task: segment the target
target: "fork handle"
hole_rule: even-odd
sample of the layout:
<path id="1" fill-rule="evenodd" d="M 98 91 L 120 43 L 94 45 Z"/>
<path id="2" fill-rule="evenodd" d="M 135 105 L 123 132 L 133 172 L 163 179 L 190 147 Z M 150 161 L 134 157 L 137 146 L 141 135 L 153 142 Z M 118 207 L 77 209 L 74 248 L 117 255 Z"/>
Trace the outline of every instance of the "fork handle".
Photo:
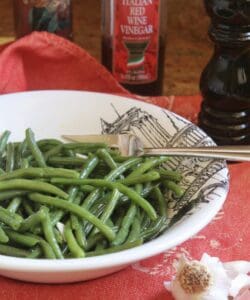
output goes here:
<path id="1" fill-rule="evenodd" d="M 222 159 L 233 161 L 250 161 L 250 146 L 214 146 L 212 147 L 201 147 L 187 148 L 183 147 L 179 148 L 145 148 L 143 155 L 149 156 L 160 155 L 181 156 L 213 158 Z"/>

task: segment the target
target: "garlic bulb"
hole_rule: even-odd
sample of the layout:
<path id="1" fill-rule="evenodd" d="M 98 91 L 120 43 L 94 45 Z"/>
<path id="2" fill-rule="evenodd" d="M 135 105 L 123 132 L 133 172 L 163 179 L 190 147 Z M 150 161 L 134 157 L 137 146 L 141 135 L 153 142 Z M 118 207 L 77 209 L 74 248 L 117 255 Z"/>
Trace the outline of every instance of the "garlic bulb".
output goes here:
<path id="1" fill-rule="evenodd" d="M 175 278 L 170 282 L 164 282 L 165 287 L 170 291 L 176 300 L 229 300 L 228 296 L 236 297 L 243 288 L 249 285 L 250 287 L 250 278 L 247 274 L 250 270 L 250 262 L 234 262 L 223 264 L 217 257 L 211 257 L 207 254 L 203 254 L 201 261 L 189 261 L 183 256 L 175 266 L 177 272 Z"/>

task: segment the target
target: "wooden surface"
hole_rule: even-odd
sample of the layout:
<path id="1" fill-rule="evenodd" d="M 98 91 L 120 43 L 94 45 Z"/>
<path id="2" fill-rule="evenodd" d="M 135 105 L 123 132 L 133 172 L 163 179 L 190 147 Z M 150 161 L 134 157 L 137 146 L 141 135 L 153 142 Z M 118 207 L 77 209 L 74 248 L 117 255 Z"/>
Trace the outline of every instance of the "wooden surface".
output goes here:
<path id="1" fill-rule="evenodd" d="M 203 5 L 203 1 L 199 0 L 185 1 L 187 0 L 163 0 L 168 2 L 168 18 L 167 41 L 165 68 L 164 91 L 164 95 L 189 95 L 199 93 L 199 82 L 200 74 L 210 57 L 212 50 L 212 46 L 207 36 L 207 33 L 209 21 L 205 13 Z M 99 60 L 100 58 L 100 16 L 101 18 L 100 6 L 101 0 L 73 0 L 73 7 L 74 41 L 80 46 L 85 48 L 88 52 Z M 12 0 L 0 0 L 0 44 L 14 39 L 14 23 L 12 9 Z"/>

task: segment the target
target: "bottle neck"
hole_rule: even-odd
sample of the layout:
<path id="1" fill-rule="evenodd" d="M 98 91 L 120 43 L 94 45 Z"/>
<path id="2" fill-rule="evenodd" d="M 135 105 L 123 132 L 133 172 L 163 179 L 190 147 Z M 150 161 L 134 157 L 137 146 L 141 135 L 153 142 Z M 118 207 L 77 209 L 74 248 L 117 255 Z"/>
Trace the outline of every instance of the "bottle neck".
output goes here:
<path id="1" fill-rule="evenodd" d="M 232 46 L 249 46 L 250 44 L 250 25 L 239 26 L 239 25 L 235 26 L 231 26 L 224 24 L 213 23 L 210 28 L 209 33 L 209 34 L 211 38 L 214 42 L 224 44 L 228 44 Z"/>

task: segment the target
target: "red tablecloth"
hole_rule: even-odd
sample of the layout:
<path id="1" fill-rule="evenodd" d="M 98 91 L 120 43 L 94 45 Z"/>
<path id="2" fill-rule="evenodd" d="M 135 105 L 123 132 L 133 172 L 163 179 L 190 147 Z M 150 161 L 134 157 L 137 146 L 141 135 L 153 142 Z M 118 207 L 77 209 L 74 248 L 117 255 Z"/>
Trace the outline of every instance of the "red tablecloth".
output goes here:
<path id="1" fill-rule="evenodd" d="M 44 299 L 51 300 L 77 299 L 138 300 L 173 299 L 163 286 L 163 281 L 171 278 L 174 273 L 172 261 L 184 253 L 188 258 L 199 259 L 205 251 L 212 256 L 218 256 L 222 261 L 241 260 L 250 260 L 250 237 L 249 233 L 250 223 L 250 207 L 249 203 L 250 189 L 249 181 L 250 177 L 250 163 L 240 163 L 229 166 L 231 179 L 229 195 L 222 210 L 209 225 L 190 240 L 167 252 L 133 265 L 117 273 L 91 281 L 72 284 L 49 285 L 25 283 L 6 278 L 0 276 L 0 300 Z M 34 33 L 18 41 L 0 48 L 0 94 L 27 90 L 48 89 L 63 89 L 86 90 L 129 95 L 102 66 L 82 49 L 63 39 L 47 33 Z M 142 100 L 153 103 L 173 111 L 195 122 L 200 105 L 200 96 L 170 97 L 144 98 L 138 97 Z"/>

